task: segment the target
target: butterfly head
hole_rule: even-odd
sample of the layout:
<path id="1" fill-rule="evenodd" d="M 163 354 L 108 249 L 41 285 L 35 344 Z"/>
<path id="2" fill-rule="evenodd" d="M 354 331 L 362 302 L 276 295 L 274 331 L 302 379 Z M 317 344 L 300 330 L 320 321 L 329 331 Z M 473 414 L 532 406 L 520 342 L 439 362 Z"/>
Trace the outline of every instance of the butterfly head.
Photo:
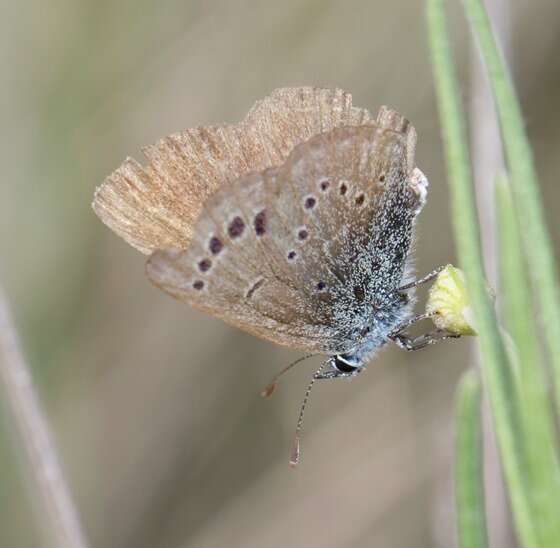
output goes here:
<path id="1" fill-rule="evenodd" d="M 329 358 L 326 366 L 321 373 L 319 378 L 328 379 L 336 378 L 353 377 L 363 370 L 364 363 L 357 359 L 356 357 L 349 354 L 342 354 L 338 355 L 335 355 Z"/>

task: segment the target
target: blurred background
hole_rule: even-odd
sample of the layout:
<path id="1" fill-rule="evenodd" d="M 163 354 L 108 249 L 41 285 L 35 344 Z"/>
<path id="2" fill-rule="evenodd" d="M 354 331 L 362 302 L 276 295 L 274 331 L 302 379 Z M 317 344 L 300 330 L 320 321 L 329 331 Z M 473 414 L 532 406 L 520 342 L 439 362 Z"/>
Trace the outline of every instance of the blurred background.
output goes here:
<path id="1" fill-rule="evenodd" d="M 419 274 L 455 259 L 447 207 L 447 191 L 425 30 L 423 2 L 286 0 L 279 2 L 219 1 L 67 0 L 3 2 L 0 27 L 2 175 L 0 186 L 0 279 L 9 296 L 22 343 L 53 428 L 65 470 L 92 545 L 99 548 L 252 547 L 448 547 L 454 544 L 452 469 L 454 389 L 462 371 L 477 360 L 468 339 L 409 354 L 389 347 L 353 382 L 320 383 L 307 412 L 301 467 L 292 472 L 287 463 L 300 401 L 317 360 L 307 362 L 285 377 L 273 399 L 263 400 L 258 394 L 275 372 L 301 354 L 260 341 L 178 303 L 150 285 L 144 274 L 144 257 L 107 229 L 90 210 L 94 188 L 129 155 L 142 159 L 139 147 L 185 127 L 239 121 L 257 99 L 278 87 L 302 85 L 339 86 L 353 93 L 354 104 L 375 111 L 382 104 L 391 105 L 411 119 L 420 135 L 416 161 L 431 181 L 429 200 L 418 224 L 417 267 Z M 560 4 L 554 0 L 510 1 L 512 65 L 535 152 L 553 237 L 558 241 L 560 146 Z M 6 405 L 0 406 L 0 547 L 41 547 L 40 531 L 35 525 L 33 499 Z M 468 37 L 459 2 L 449 2 L 458 63 L 463 78 L 465 103 L 470 104 Z M 478 200 L 491 204 L 490 180 Z"/>

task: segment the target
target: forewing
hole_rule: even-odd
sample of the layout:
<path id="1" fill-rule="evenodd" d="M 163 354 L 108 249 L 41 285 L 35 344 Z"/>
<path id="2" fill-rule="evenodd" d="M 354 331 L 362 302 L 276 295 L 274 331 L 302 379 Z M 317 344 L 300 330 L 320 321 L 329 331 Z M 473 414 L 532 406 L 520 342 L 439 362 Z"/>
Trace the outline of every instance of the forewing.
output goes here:
<path id="1" fill-rule="evenodd" d="M 145 167 L 129 157 L 96 191 L 92 207 L 103 222 L 141 252 L 148 254 L 156 249 L 169 247 L 186 248 L 191 238 L 194 223 L 201 211 L 203 203 L 220 188 L 227 185 L 247 173 L 281 165 L 296 145 L 319 133 L 341 126 L 352 126 L 372 122 L 369 111 L 352 106 L 351 95 L 339 89 L 301 88 L 280 88 L 264 99 L 258 101 L 241 123 L 234 125 L 199 127 L 171 135 L 142 150 L 149 161 Z"/>

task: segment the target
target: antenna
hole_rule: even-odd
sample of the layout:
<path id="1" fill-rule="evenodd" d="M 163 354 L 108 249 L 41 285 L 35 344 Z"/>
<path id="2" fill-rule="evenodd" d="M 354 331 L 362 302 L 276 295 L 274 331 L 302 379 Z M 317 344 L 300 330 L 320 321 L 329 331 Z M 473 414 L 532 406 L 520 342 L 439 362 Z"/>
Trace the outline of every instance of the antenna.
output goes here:
<path id="1" fill-rule="evenodd" d="M 300 456 L 300 433 L 302 429 L 305 409 L 310 396 L 311 391 L 314 384 L 317 379 L 321 378 L 321 372 L 330 362 L 332 358 L 329 358 L 323 362 L 319 368 L 314 374 L 308 386 L 303 400 L 301 405 L 298 419 L 289 463 L 292 468 L 294 468 L 298 465 Z"/>
<path id="2" fill-rule="evenodd" d="M 278 383 L 279 378 L 293 367 L 298 364 L 307 359 L 314 356 L 314 354 L 309 354 L 299 358 L 284 368 L 278 373 L 274 377 L 270 383 L 261 391 L 261 397 L 270 397 L 275 390 Z"/>

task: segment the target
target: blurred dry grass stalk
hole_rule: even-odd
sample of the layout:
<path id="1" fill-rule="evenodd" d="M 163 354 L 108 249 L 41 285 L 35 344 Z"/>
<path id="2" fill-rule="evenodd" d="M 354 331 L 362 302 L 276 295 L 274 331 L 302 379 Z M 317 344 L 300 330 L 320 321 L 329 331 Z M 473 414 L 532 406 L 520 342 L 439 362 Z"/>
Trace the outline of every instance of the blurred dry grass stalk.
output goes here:
<path id="1" fill-rule="evenodd" d="M 6 3 L 0 57 L 7 84 L 2 89 L 3 118 L 4 184 L 0 185 L 0 221 L 2 269 L 24 345 L 44 398 L 89 537 L 95 547 L 264 546 L 350 547 L 367 545 L 431 547 L 452 545 L 454 534 L 450 480 L 453 394 L 457 379 L 467 364 L 456 358 L 466 350 L 463 342 L 410 356 L 387 350 L 358 382 L 321 385 L 309 414 L 305 466 L 295 474 L 288 473 L 284 460 L 307 371 L 294 372 L 271 402 L 261 402 L 258 392 L 274 372 L 297 355 L 245 336 L 179 305 L 151 288 L 143 275 L 142 258 L 102 227 L 89 209 L 91 190 L 127 155 L 136 155 L 136 148 L 174 131 L 199 124 L 238 120 L 255 99 L 282 85 L 336 85 L 352 91 L 355 103 L 374 110 L 388 102 L 412 120 L 419 133 L 418 163 L 432 181 L 427 207 L 421 218 L 417 252 L 419 273 L 453 260 L 441 150 L 425 36 L 423 2 L 355 2 L 351 11 L 344 3 L 290 0 L 284 2 L 172 1 L 164 6 L 150 1 L 63 1 L 48 5 L 32 0 L 23 9 L 19 3 Z M 560 5 L 550 0 L 512 3 L 516 76 L 538 162 L 550 220 L 557 214 L 560 132 L 558 46 Z M 28 524 L 29 509 L 0 417 L 0 547 L 37 546 L 37 534 Z M 456 11 L 459 58 L 466 73 L 465 24 Z M 558 240 L 558 225 L 550 224 Z"/>
<path id="2" fill-rule="evenodd" d="M 62 548 L 87 548 L 87 544 L 54 446 L 44 414 L 34 389 L 30 371 L 22 354 L 6 297 L 0 285 L 0 377 L 10 412 L 17 430 L 16 437 L 21 441 L 28 464 L 25 475 L 30 485 L 30 493 L 40 495 L 35 499 L 37 513 L 43 523 L 47 535 L 42 544 Z"/>

